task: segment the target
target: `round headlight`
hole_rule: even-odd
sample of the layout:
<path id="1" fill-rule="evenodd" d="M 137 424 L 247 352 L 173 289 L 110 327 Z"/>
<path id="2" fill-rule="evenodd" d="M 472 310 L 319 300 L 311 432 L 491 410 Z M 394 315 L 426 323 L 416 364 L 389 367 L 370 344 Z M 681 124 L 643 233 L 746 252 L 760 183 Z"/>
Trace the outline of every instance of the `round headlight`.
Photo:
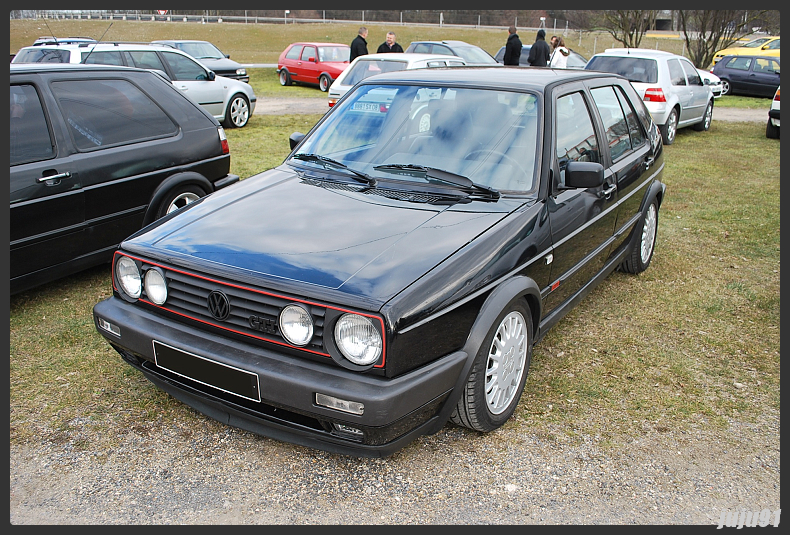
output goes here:
<path id="1" fill-rule="evenodd" d="M 342 316 L 337 322 L 334 330 L 335 340 L 339 349 L 348 360 L 355 364 L 364 366 L 376 362 L 382 352 L 383 345 L 381 336 L 372 323 L 367 317 L 349 313 Z"/>
<path id="2" fill-rule="evenodd" d="M 158 305 L 162 305 L 167 300 L 167 286 L 164 277 L 160 271 L 156 269 L 149 269 L 146 273 L 144 279 L 144 286 L 146 294 L 151 301 Z"/>
<path id="3" fill-rule="evenodd" d="M 119 284 L 124 293 L 135 299 L 140 298 L 142 287 L 142 282 L 140 273 L 136 263 L 130 258 L 122 255 L 116 263 L 116 277 Z"/>
<path id="4" fill-rule="evenodd" d="M 281 332 L 287 341 L 296 346 L 304 346 L 310 341 L 313 335 L 313 323 L 311 315 L 304 309 L 300 306 L 294 305 L 288 305 L 281 312 L 279 318 L 279 324 Z"/>

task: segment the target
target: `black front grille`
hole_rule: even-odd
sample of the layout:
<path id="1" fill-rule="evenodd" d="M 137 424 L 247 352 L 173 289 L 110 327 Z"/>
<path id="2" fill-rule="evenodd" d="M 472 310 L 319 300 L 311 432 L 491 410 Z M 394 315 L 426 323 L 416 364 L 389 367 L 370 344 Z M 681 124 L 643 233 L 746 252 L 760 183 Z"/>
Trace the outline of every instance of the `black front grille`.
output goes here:
<path id="1" fill-rule="evenodd" d="M 323 330 L 326 307 L 321 306 L 260 289 L 241 286 L 237 284 L 163 267 L 168 286 L 168 299 L 160 308 L 177 314 L 183 318 L 211 325 L 224 330 L 256 339 L 286 346 L 294 347 L 280 334 L 278 320 L 281 309 L 290 304 L 299 304 L 312 315 L 314 322 L 314 332 L 312 340 L 305 346 L 297 348 L 328 356 L 323 341 Z M 208 295 L 215 291 L 224 294 L 228 299 L 230 310 L 225 320 L 218 320 L 211 313 L 208 306 Z"/>

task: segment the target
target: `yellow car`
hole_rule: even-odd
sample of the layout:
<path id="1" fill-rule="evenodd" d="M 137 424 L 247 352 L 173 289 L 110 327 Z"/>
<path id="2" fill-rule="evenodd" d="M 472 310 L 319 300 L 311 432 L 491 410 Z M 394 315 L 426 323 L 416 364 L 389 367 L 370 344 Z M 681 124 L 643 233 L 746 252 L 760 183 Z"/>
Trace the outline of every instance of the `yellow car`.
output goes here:
<path id="1" fill-rule="evenodd" d="M 713 63 L 716 64 L 722 58 L 727 55 L 740 55 L 744 54 L 753 55 L 780 56 L 780 37 L 762 37 L 750 41 L 743 45 L 730 47 L 719 51 L 714 54 Z"/>

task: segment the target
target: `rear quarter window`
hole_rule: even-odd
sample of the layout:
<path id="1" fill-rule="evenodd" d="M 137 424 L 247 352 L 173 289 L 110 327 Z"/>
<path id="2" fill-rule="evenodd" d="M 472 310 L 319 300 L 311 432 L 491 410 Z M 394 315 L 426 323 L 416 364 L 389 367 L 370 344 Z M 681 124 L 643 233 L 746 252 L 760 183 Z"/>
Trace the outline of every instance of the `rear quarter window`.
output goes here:
<path id="1" fill-rule="evenodd" d="M 175 135 L 179 128 L 164 111 L 143 92 L 127 80 L 115 79 L 79 80 L 57 81 L 51 83 L 52 91 L 58 102 L 60 110 L 78 149 L 84 151 L 97 149 Z"/>

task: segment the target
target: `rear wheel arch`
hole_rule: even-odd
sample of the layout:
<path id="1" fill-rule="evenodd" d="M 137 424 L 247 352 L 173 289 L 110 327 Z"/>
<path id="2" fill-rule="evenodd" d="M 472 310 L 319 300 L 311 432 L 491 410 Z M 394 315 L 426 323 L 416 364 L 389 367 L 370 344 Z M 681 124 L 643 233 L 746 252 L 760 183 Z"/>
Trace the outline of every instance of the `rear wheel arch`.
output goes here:
<path id="1" fill-rule="evenodd" d="M 174 174 L 170 176 L 160 183 L 155 190 L 152 196 L 145 214 L 143 222 L 143 226 L 151 223 L 157 219 L 162 208 L 162 204 L 168 201 L 169 197 L 180 188 L 187 186 L 194 186 L 203 191 L 205 196 L 215 190 L 212 184 L 206 177 L 196 172 L 188 171 Z"/>

